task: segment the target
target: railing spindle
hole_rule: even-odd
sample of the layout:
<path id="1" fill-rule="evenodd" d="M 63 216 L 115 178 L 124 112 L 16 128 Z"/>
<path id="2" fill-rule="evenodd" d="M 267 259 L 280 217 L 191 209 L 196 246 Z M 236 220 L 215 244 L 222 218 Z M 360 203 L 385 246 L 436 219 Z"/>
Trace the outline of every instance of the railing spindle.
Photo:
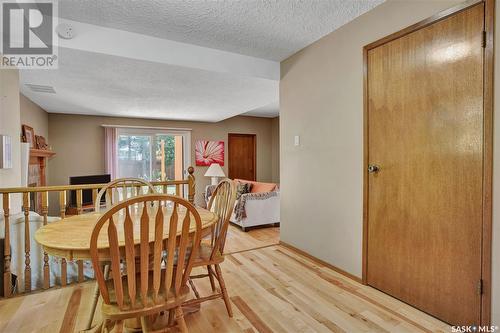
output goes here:
<path id="1" fill-rule="evenodd" d="M 43 288 L 47 290 L 50 286 L 49 262 L 49 258 L 47 253 L 44 251 L 43 256 L 44 254 L 43 261 L 44 259 L 43 272 L 43 277 L 44 275 L 43 284 Z M 42 192 L 42 210 L 41 208 L 43 219 L 43 225 L 47 225 L 48 215 L 48 192 L 46 192 L 48 191 Z"/>
<path id="2" fill-rule="evenodd" d="M 78 282 L 80 283 L 84 281 L 84 267 L 82 259 L 77 261 L 78 271 Z"/>
<path id="3" fill-rule="evenodd" d="M 96 188 L 92 189 L 92 202 L 95 207 L 96 201 L 96 199 L 98 194 L 98 190 L 99 189 Z"/>
<path id="4" fill-rule="evenodd" d="M 66 286 L 67 284 L 67 263 L 65 258 L 62 258 L 61 261 L 61 286 Z"/>
<path id="5" fill-rule="evenodd" d="M 63 190 L 59 192 L 60 217 L 63 219 L 65 218 L 66 204 L 66 190 Z M 67 265 L 66 260 L 65 258 L 61 258 L 61 286 L 66 286 L 67 282 Z"/>
<path id="6" fill-rule="evenodd" d="M 59 192 L 59 197 L 60 215 L 61 219 L 63 219 L 65 218 L 66 202 L 66 191 L 64 190 Z"/>
<path id="7" fill-rule="evenodd" d="M 30 216 L 31 197 L 41 203 L 39 211 L 43 218 L 43 225 L 47 225 L 49 220 L 49 193 L 58 193 L 59 208 L 58 215 L 62 218 L 66 218 L 67 195 L 68 191 L 76 191 L 76 213 L 81 215 L 84 211 L 83 202 L 83 190 L 92 190 L 92 202 L 96 204 L 97 192 L 106 184 L 86 184 L 84 185 L 73 185 L 5 188 L 0 188 L 0 194 L 2 198 L 5 234 L 3 260 L 0 264 L 4 266 L 3 285 L 4 297 L 12 297 L 13 290 L 11 264 L 12 258 L 10 227 L 10 202 L 11 194 L 22 194 L 22 208 L 24 216 L 24 250 L 21 246 L 19 260 L 24 263 L 24 288 L 26 293 L 32 291 L 31 283 L 34 283 L 31 264 L 32 259 L 31 252 L 31 241 L 33 241 L 34 233 L 31 229 Z M 170 186 L 175 187 L 175 194 L 179 196 L 185 195 L 190 202 L 194 202 L 195 188 L 194 168 L 190 167 L 188 171 L 189 175 L 184 180 L 164 181 L 151 182 L 153 186 L 158 190 L 168 194 Z M 119 200 L 121 195 L 125 199 L 134 196 L 144 194 L 144 187 L 132 183 L 118 189 L 114 187 L 108 191 L 106 196 L 107 208 L 115 201 Z M 42 249 L 43 256 L 39 259 L 37 254 L 34 264 L 38 270 L 42 267 L 41 281 L 36 281 L 36 285 L 40 284 L 43 289 L 51 288 L 50 263 L 50 255 Z M 68 282 L 67 262 L 66 258 L 60 258 L 61 275 L 61 286 L 66 286 Z M 83 261 L 76 261 L 78 268 L 77 278 L 79 282 L 84 281 Z M 148 209 L 143 205 L 140 207 L 136 206 L 132 208 L 137 211 L 145 208 L 148 215 Z M 22 251 L 24 251 L 24 259 L 22 259 Z M 15 235 L 18 237 L 23 235 Z"/>
<path id="8" fill-rule="evenodd" d="M 109 188 L 106 190 L 105 197 L 105 209 L 107 209 L 112 206 L 113 202 L 113 188 Z"/>
<path id="9" fill-rule="evenodd" d="M 76 195 L 77 215 L 78 215 L 82 214 L 83 210 L 82 205 L 82 191 L 83 190 L 80 189 L 76 190 Z"/>
<path id="10" fill-rule="evenodd" d="M 29 192 L 23 192 L 23 205 L 25 229 L 25 267 L 24 271 L 25 287 L 25 292 L 31 292 L 31 274 L 30 251 L 30 240 L 31 242 L 30 233 L 29 208 L 30 208 L 29 196 Z"/>
<path id="11" fill-rule="evenodd" d="M 83 212 L 83 192 L 81 189 L 77 189 L 79 190 L 76 190 L 76 199 L 77 211 L 77 215 L 81 215 Z M 78 282 L 82 282 L 84 281 L 83 268 L 83 261 L 79 260 L 77 261 L 78 273 Z"/>
<path id="12" fill-rule="evenodd" d="M 10 209 L 9 202 L 9 193 L 3 193 L 3 205 L 4 215 L 5 229 L 4 252 L 4 274 L 3 278 L 4 286 L 3 284 L 4 294 L 5 297 L 10 297 L 12 288 L 11 281 L 10 260 L 11 262 L 10 237 L 10 228 L 9 213 Z"/>
<path id="13" fill-rule="evenodd" d="M 194 204 L 195 192 L 195 182 L 194 169 L 191 165 L 188 169 L 188 201 L 193 204 Z"/>

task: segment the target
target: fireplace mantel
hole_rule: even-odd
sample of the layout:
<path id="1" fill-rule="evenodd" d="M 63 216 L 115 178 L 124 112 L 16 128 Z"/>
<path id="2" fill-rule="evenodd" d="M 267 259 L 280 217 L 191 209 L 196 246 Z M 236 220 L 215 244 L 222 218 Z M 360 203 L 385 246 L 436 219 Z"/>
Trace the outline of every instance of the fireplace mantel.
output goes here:
<path id="1" fill-rule="evenodd" d="M 31 184 L 36 183 L 36 186 L 46 186 L 46 171 L 45 173 L 46 165 L 46 159 L 55 155 L 55 152 L 49 150 L 31 149 L 30 150 L 29 167 L 33 166 L 38 169 L 36 173 L 37 175 L 32 175 L 32 177 L 35 176 L 36 179 L 30 179 L 29 183 Z"/>
<path id="2" fill-rule="evenodd" d="M 48 150 L 34 149 L 30 149 L 29 155 L 28 176 L 28 186 L 34 186 L 38 187 L 47 185 L 46 174 L 46 163 L 47 158 L 55 156 L 55 152 Z M 30 196 L 30 209 L 39 213 L 41 212 L 41 196 L 34 193 Z"/>
<path id="3" fill-rule="evenodd" d="M 33 157 L 40 158 L 44 158 L 53 157 L 56 153 L 52 151 L 48 150 L 34 149 L 30 149 L 30 159 Z M 30 160 L 30 164 L 32 164 L 31 162 Z"/>

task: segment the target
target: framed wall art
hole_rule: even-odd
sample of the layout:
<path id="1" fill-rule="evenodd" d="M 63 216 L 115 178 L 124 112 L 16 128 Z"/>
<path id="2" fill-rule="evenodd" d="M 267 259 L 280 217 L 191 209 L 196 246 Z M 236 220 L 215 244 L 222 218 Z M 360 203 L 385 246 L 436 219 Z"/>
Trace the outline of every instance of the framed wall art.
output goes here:
<path id="1" fill-rule="evenodd" d="M 213 163 L 217 163 L 221 166 L 224 166 L 224 141 L 215 141 L 201 140 L 197 140 L 195 144 L 195 152 L 196 166 L 209 166 Z"/>

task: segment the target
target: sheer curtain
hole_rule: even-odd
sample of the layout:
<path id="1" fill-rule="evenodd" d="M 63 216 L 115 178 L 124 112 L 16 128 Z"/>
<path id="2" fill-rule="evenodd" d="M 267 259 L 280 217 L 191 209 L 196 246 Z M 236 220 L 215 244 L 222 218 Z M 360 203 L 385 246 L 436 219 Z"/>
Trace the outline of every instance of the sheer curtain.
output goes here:
<path id="1" fill-rule="evenodd" d="M 105 127 L 105 171 L 111 175 L 112 180 L 116 178 L 117 172 L 117 129 L 114 127 Z"/>

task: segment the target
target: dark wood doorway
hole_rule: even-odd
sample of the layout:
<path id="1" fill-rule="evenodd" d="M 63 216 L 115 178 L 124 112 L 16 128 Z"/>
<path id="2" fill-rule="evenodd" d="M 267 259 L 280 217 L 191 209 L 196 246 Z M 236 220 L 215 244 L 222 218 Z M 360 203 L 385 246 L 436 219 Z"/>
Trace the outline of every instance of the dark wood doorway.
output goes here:
<path id="1" fill-rule="evenodd" d="M 492 1 L 478 1 L 444 13 L 365 47 L 365 159 L 364 256 L 363 279 L 368 284 L 454 325 L 488 324 L 490 318 L 491 231 L 492 94 Z"/>
<path id="2" fill-rule="evenodd" d="M 234 179 L 242 179 L 256 181 L 256 134 L 242 134 L 228 133 L 228 156 L 229 178 Z"/>

